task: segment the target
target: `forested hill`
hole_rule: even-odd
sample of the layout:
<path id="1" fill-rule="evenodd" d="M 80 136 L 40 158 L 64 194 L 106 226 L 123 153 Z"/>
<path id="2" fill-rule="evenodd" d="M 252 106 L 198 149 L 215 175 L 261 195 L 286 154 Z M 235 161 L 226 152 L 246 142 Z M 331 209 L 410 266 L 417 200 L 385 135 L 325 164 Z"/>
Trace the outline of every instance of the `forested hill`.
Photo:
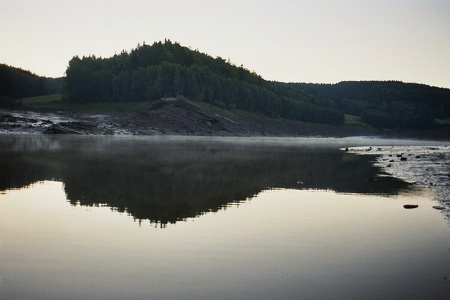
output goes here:
<path id="1" fill-rule="evenodd" d="M 306 92 L 299 88 L 292 89 L 265 80 L 255 73 L 248 70 L 242 66 L 238 67 L 219 57 L 215 58 L 172 42 L 167 40 L 150 45 L 141 45 L 129 52 L 124 51 L 109 58 L 103 58 L 92 56 L 79 58 L 75 57 L 70 61 L 66 73 L 66 91 L 69 101 L 73 103 L 100 102 L 139 102 L 156 100 L 165 97 L 184 96 L 195 101 L 204 101 L 223 108 L 238 109 L 265 114 L 269 116 L 312 122 L 335 124 L 343 124 L 345 115 L 331 102 Z"/>
<path id="2" fill-rule="evenodd" d="M 420 84 L 406 83 L 395 81 L 352 81 L 328 84 L 286 83 L 267 81 L 257 74 L 241 66 L 237 66 L 220 57 L 214 58 L 208 55 L 167 40 L 149 45 L 143 44 L 130 51 L 125 51 L 108 58 L 90 56 L 81 58 L 76 56 L 71 59 L 64 78 L 48 78 L 39 76 L 27 71 L 0 63 L 0 107 L 13 107 L 18 104 L 11 100 L 63 92 L 67 101 L 71 104 L 90 103 L 131 103 L 153 101 L 168 97 L 183 96 L 193 101 L 205 102 L 224 109 L 236 109 L 263 114 L 271 117 L 330 124 L 344 124 L 344 119 L 362 121 L 378 128 L 411 129 L 425 129 L 442 126 L 450 126 L 450 89 L 438 88 Z"/>
<path id="3" fill-rule="evenodd" d="M 12 99 L 17 99 L 44 95 L 56 93 L 60 93 L 62 89 L 63 78 L 54 78 L 42 77 L 25 70 L 4 64 L 0 64 L 0 96 Z"/>
<path id="4" fill-rule="evenodd" d="M 347 114 L 359 116 L 367 123 L 382 128 L 403 128 L 424 129 L 438 126 L 435 122 L 438 119 L 446 120 L 447 124 L 450 117 L 450 89 L 440 88 L 421 84 L 409 83 L 405 83 L 397 81 L 348 81 L 335 84 L 285 84 L 292 89 L 307 90 L 318 97 L 323 97 L 332 102 L 340 109 Z"/>

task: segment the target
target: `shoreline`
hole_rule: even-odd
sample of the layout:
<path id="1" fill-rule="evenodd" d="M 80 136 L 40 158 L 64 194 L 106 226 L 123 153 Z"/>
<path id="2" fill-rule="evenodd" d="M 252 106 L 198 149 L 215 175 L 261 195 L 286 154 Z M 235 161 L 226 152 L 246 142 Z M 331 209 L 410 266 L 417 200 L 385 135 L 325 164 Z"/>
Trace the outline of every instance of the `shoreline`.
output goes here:
<path id="1" fill-rule="evenodd" d="M 236 114 L 229 114 L 201 111 L 191 107 L 184 107 L 176 105 L 167 105 L 156 109 L 137 112 L 90 113 L 43 112 L 28 110 L 12 110 L 0 109 L 0 133 L 53 134 L 108 135 L 171 136 L 169 135 L 188 136 L 258 137 L 346 137 L 361 136 L 387 138 L 450 141 L 450 130 L 443 128 L 425 131 L 393 131 L 381 130 L 365 126 L 347 125 L 333 125 L 303 122 L 281 119 L 271 118 L 263 116 L 242 117 Z"/>
<path id="2" fill-rule="evenodd" d="M 386 175 L 394 177 L 413 184 L 421 188 L 430 190 L 432 196 L 440 205 L 431 208 L 442 211 L 447 221 L 450 221 L 450 146 L 393 146 L 371 147 L 365 146 L 361 147 L 341 148 L 341 150 L 358 155 L 372 155 L 376 156 L 374 165 L 382 168 Z M 411 204 L 415 206 L 416 202 Z"/>

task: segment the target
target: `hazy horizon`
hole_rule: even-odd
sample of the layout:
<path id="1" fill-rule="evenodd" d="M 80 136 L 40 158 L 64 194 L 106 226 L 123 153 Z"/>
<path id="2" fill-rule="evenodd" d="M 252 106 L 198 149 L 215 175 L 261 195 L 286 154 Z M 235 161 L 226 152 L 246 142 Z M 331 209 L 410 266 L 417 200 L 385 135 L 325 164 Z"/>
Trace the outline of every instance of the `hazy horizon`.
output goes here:
<path id="1" fill-rule="evenodd" d="M 364 1 L 349 0 L 339 1 L 256 1 L 252 0 L 232 1 L 177 0 L 167 1 L 69 1 L 44 0 L 40 1 L 19 0 L 1 2 L 0 18 L 2 47 L 0 51 L 0 62 L 27 70 L 41 76 L 54 77 L 63 77 L 69 61 L 74 56 L 86 56 L 90 55 L 109 57 L 124 50 L 128 51 L 143 43 L 150 44 L 167 39 L 215 57 L 219 56 L 255 72 L 267 80 L 287 82 L 335 83 L 340 81 L 389 80 L 426 84 L 450 89 L 450 1 L 442 0 L 426 1 L 422 0 Z"/>

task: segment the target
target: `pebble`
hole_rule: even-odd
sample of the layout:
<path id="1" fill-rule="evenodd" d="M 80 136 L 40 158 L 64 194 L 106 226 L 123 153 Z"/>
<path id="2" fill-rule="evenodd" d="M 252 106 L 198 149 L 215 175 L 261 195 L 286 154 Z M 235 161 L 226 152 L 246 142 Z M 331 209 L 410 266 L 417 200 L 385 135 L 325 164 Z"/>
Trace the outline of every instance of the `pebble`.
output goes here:
<path id="1" fill-rule="evenodd" d="M 418 207 L 418 205 L 407 204 L 402 206 L 406 209 L 414 209 Z"/>
<path id="2" fill-rule="evenodd" d="M 442 206 L 434 206 L 431 208 L 438 210 L 443 210 L 446 208 Z"/>

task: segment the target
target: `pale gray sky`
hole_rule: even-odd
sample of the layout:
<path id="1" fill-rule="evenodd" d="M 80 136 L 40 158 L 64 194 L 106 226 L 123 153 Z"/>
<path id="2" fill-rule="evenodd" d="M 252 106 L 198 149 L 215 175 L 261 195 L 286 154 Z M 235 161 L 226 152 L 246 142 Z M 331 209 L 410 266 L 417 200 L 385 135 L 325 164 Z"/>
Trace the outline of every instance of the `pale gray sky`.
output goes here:
<path id="1" fill-rule="evenodd" d="M 450 88 L 450 0 L 219 0 L 119 0 L 84 0 L 76 1 L 54 0 L 0 0 L 0 62 L 29 70 L 39 75 L 55 77 L 64 75 L 68 62 L 74 56 L 93 55 L 106 57 L 134 48 L 140 43 L 151 44 L 166 38 L 215 57 L 220 56 L 256 72 L 266 79 L 289 82 L 333 83 L 345 80 L 396 80 L 421 83 Z"/>

